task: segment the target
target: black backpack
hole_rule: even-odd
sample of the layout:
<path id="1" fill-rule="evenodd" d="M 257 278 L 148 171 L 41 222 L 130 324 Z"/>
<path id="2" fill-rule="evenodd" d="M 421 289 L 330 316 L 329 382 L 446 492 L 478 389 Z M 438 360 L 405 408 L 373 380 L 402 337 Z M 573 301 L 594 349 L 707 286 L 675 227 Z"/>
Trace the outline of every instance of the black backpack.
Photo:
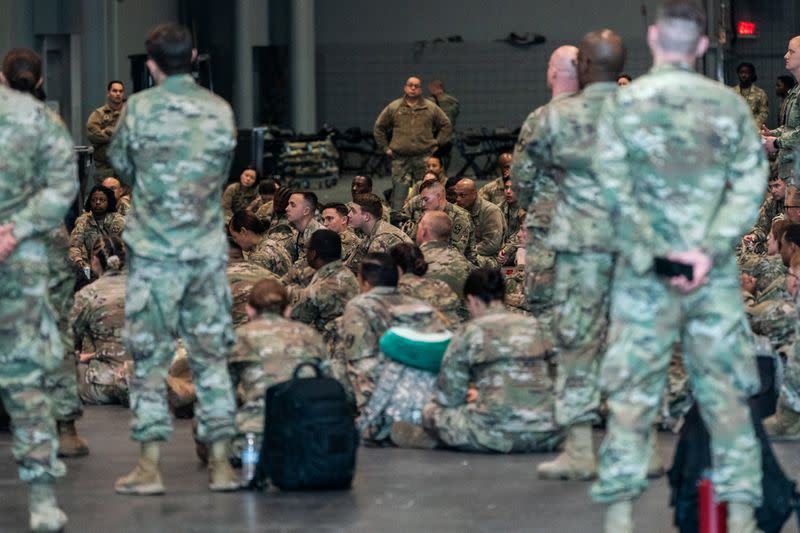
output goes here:
<path id="1" fill-rule="evenodd" d="M 763 499 L 762 505 L 756 512 L 758 528 L 765 533 L 779 533 L 793 512 L 797 511 L 800 503 L 794 481 L 788 479 L 778 463 L 760 420 L 774 413 L 778 392 L 775 386 L 775 358 L 758 356 L 758 367 L 762 385 L 760 392 L 748 400 L 754 428 L 761 447 L 763 477 L 762 481 Z M 686 415 L 672 465 L 668 473 L 669 482 L 672 488 L 671 505 L 675 508 L 674 523 L 681 533 L 697 533 L 699 526 L 697 485 L 704 470 L 711 467 L 710 438 L 696 403 Z"/>
<path id="2" fill-rule="evenodd" d="M 248 488 L 262 489 L 268 477 L 275 486 L 285 490 L 308 490 L 345 489 L 350 488 L 355 471 L 356 451 L 360 441 L 355 427 L 353 409 L 341 384 L 333 378 L 323 377 L 318 361 L 301 363 L 294 370 L 292 379 L 267 388 L 265 399 L 265 422 L 261 450 L 254 477 Z M 314 369 L 316 376 L 309 378 L 299 377 L 300 370 L 307 366 Z"/>

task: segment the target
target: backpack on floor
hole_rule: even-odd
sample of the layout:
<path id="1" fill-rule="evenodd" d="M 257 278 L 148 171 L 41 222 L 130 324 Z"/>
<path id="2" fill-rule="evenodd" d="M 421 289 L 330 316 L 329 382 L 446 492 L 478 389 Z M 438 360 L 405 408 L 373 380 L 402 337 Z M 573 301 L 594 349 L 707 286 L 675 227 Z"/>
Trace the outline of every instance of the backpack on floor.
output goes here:
<path id="1" fill-rule="evenodd" d="M 248 487 L 260 489 L 264 487 L 268 479 L 281 490 L 311 490 L 344 489 L 350 488 L 355 471 L 356 453 L 359 441 L 354 422 L 354 414 L 343 387 L 337 380 L 323 376 L 318 362 L 303 362 L 295 368 L 292 379 L 267 388 L 265 399 L 265 420 L 261 451 L 253 480 Z M 314 377 L 300 377 L 299 372 L 304 367 L 311 367 L 315 373 Z"/>
<path id="2" fill-rule="evenodd" d="M 776 379 L 776 359 L 771 356 L 758 356 L 758 368 L 762 385 L 759 393 L 748 400 L 755 432 L 761 447 L 763 504 L 756 512 L 758 528 L 765 533 L 779 533 L 790 516 L 800 508 L 800 502 L 794 481 L 788 479 L 778 463 L 760 420 L 774 413 L 777 396 Z M 696 403 L 686 415 L 668 478 L 672 489 L 671 504 L 675 509 L 674 524 L 681 533 L 697 533 L 699 528 L 698 499 L 698 483 L 704 470 L 711 467 L 710 437 Z"/>

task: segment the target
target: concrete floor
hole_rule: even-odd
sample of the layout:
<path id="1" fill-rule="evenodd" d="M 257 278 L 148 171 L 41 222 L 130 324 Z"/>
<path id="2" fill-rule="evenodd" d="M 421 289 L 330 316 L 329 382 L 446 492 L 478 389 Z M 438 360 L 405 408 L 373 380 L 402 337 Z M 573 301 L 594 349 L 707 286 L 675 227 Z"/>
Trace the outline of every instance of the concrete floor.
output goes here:
<path id="1" fill-rule="evenodd" d="M 352 491 L 323 493 L 282 493 L 273 489 L 264 493 L 213 494 L 207 490 L 206 472 L 195 457 L 189 420 L 177 420 L 175 436 L 163 449 L 162 473 L 168 494 L 160 497 L 117 496 L 112 490 L 115 478 L 128 472 L 136 460 L 138 447 L 128 439 L 129 411 L 118 407 L 89 407 L 78 427 L 90 441 L 91 456 L 67 461 L 69 473 L 58 485 L 59 500 L 70 518 L 68 532 L 163 532 L 168 533 L 255 532 L 484 532 L 525 531 L 576 533 L 602 530 L 602 506 L 592 504 L 586 494 L 590 483 L 541 481 L 535 477 L 535 466 L 554 455 L 476 455 L 451 452 L 360 448 L 357 472 Z M 25 485 L 18 481 L 16 468 L 10 457 L 11 436 L 0 433 L 0 532 L 25 531 L 27 517 Z M 636 506 L 637 530 L 658 533 L 673 531 L 666 479 L 655 480 Z M 775 447 L 789 474 L 798 477 L 800 466 L 797 444 L 780 444 Z M 660 434 L 660 450 L 666 461 L 671 457 L 676 438 L 670 434 Z M 797 532 L 792 523 L 783 532 Z M 598 446 L 603 433 L 595 433 Z"/>

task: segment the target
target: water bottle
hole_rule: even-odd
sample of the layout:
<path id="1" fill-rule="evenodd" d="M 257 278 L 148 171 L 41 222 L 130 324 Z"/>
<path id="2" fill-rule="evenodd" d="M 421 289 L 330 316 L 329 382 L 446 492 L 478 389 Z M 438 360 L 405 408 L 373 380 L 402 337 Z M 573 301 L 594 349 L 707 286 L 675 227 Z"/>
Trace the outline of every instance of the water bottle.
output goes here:
<path id="1" fill-rule="evenodd" d="M 247 486 L 254 477 L 256 468 L 259 458 L 259 451 L 256 446 L 256 437 L 254 433 L 247 433 L 245 437 L 246 442 L 241 454 L 242 475 L 241 486 Z"/>

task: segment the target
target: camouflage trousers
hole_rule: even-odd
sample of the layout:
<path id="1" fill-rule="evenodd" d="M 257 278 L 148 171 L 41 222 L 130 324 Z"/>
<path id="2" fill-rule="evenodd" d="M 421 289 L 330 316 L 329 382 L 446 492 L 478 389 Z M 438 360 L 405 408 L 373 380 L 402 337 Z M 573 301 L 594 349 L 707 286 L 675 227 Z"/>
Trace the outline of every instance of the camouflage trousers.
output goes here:
<path id="1" fill-rule="evenodd" d="M 45 385 L 45 376 L 59 365 L 63 352 L 54 314 L 48 298 L 48 271 L 43 249 L 38 243 L 22 243 L 10 258 L 0 264 L 0 398 L 12 422 L 13 432 L 12 454 L 19 465 L 19 477 L 24 481 L 42 480 L 50 482 L 65 474 L 65 466 L 57 458 L 58 440 L 50 396 Z"/>
<path id="2" fill-rule="evenodd" d="M 263 364 L 255 362 L 237 362 L 228 365 L 234 382 L 238 382 L 237 393 L 239 406 L 235 415 L 236 435 L 232 442 L 232 454 L 240 454 L 246 442 L 246 433 L 255 433 L 259 445 L 264 428 L 265 416 L 265 392 L 272 379 L 266 372 Z"/>
<path id="3" fill-rule="evenodd" d="M 564 437 L 562 431 L 505 431 L 487 423 L 486 416 L 474 410 L 469 403 L 461 406 L 446 408 L 437 405 L 430 412 L 426 407 L 426 418 L 424 422 L 425 428 L 448 447 L 463 451 L 485 453 L 504 453 L 551 452 L 557 449 Z"/>
<path id="4" fill-rule="evenodd" d="M 77 371 L 77 359 L 74 348 L 75 344 L 69 321 L 69 314 L 72 306 L 75 277 L 70 269 L 61 269 L 61 271 L 51 271 L 51 275 L 49 295 L 57 318 L 57 324 L 63 347 L 63 356 L 61 365 L 51 373 L 47 375 L 46 382 L 52 402 L 54 417 L 58 422 L 72 421 L 81 417 L 83 413 L 83 408 L 78 388 Z"/>
<path id="5" fill-rule="evenodd" d="M 633 499 L 645 489 L 648 458 L 652 451 L 648 443 L 648 437 L 666 385 L 668 368 L 676 339 L 682 339 L 683 363 L 690 381 L 692 392 L 711 435 L 712 478 L 719 500 L 743 502 L 758 507 L 761 500 L 761 464 L 760 447 L 751 422 L 747 398 L 760 389 L 752 336 L 745 318 L 735 263 L 718 265 L 710 281 L 687 296 L 677 293 L 663 280 L 650 273 L 638 277 L 624 264 L 617 268 L 612 288 L 608 348 L 601 370 L 601 385 L 607 395 L 610 414 L 606 436 L 600 450 L 599 478 L 590 491 L 594 501 L 605 503 Z"/>
<path id="6" fill-rule="evenodd" d="M 558 355 L 558 371 L 555 387 L 555 419 L 558 424 L 565 427 L 584 422 L 593 422 L 598 419 L 597 410 L 600 404 L 600 394 L 598 381 L 600 364 L 604 353 L 608 322 L 609 293 L 613 274 L 614 260 L 612 254 L 591 252 L 581 253 L 558 252 L 555 258 L 555 265 L 553 334 Z"/>
<path id="7" fill-rule="evenodd" d="M 124 338 L 127 350 L 135 361 L 130 393 L 131 407 L 133 411 L 132 438 L 137 441 L 155 441 L 168 439 L 173 431 L 168 407 L 165 380 L 174 354 L 177 336 L 182 339 L 188 352 L 198 399 L 195 414 L 198 421 L 198 439 L 202 442 L 211 442 L 229 438 L 234 434 L 235 403 L 226 358 L 234 340 L 231 317 L 231 296 L 226 277 L 224 258 L 210 258 L 187 261 L 161 260 L 132 256 L 129 262 L 129 277 L 126 292 Z"/>
<path id="8" fill-rule="evenodd" d="M 91 359 L 88 363 L 82 363 L 78 365 L 78 387 L 81 400 L 85 403 L 91 405 L 103 405 L 114 404 L 129 405 L 129 389 L 133 366 L 132 361 L 121 362 L 113 359 L 98 358 Z"/>
<path id="9" fill-rule="evenodd" d="M 526 248 L 525 271 L 525 293 L 530 313 L 537 319 L 542 326 L 542 330 L 553 344 L 556 345 L 552 335 L 555 264 L 555 253 L 545 245 L 543 238 L 533 236 L 529 229 L 529 242 Z"/>
<path id="10" fill-rule="evenodd" d="M 402 155 L 394 154 L 391 161 L 391 174 L 393 189 L 391 206 L 393 210 L 401 211 L 410 188 L 415 181 L 421 181 L 426 170 L 426 166 L 425 161 L 428 154 L 412 155 Z"/>
<path id="11" fill-rule="evenodd" d="M 796 341 L 792 349 L 788 350 L 787 358 L 783 370 L 783 380 L 780 391 L 780 405 L 800 414 L 800 341 Z"/>

